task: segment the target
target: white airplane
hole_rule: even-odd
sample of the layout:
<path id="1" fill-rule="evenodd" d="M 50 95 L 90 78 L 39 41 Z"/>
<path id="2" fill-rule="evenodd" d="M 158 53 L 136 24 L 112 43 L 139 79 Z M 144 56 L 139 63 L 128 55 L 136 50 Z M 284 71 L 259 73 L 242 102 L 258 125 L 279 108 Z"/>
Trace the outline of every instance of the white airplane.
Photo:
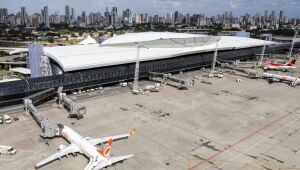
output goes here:
<path id="1" fill-rule="evenodd" d="M 84 170 L 97 170 L 113 164 L 127 159 L 135 155 L 129 155 L 114 157 L 110 157 L 110 152 L 113 140 L 118 140 L 126 138 L 134 134 L 134 130 L 127 134 L 112 136 L 102 138 L 98 138 L 92 139 L 88 137 L 84 138 L 72 129 L 66 126 L 62 125 L 63 127 L 61 133 L 63 137 L 71 143 L 71 144 L 67 146 L 64 145 L 60 145 L 58 150 L 54 154 L 43 160 L 35 164 L 36 169 L 41 167 L 57 159 L 60 160 L 63 156 L 67 156 L 71 154 L 75 156 L 79 153 L 86 155 L 90 159 L 88 164 Z M 106 143 L 108 144 L 102 149 L 97 148 L 96 145 Z"/>
<path id="2" fill-rule="evenodd" d="M 294 59 L 290 61 L 290 62 L 286 64 L 276 63 L 271 61 L 267 61 L 263 63 L 263 69 L 266 70 L 277 70 L 288 71 L 296 68 L 296 60 L 294 57 Z"/>

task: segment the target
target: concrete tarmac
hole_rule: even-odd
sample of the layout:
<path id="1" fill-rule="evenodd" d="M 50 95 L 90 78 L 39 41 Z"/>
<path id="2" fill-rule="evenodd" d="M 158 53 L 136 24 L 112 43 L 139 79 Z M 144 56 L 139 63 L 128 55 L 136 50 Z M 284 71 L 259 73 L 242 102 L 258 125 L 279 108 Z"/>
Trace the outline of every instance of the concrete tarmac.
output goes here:
<path id="1" fill-rule="evenodd" d="M 84 100 L 78 100 L 80 104 L 87 107 L 87 114 L 80 120 L 67 118 L 68 112 L 64 109 L 59 108 L 53 103 L 49 107 L 39 109 L 48 117 L 51 122 L 62 123 L 72 128 L 85 137 L 102 137 L 119 134 L 126 133 L 135 128 L 137 133 L 128 139 L 114 142 L 112 149 L 112 156 L 134 154 L 136 156 L 106 169 L 139 170 L 167 170 L 208 169 L 238 170 L 243 169 L 295 169 L 300 168 L 300 87 L 293 88 L 284 83 L 277 83 L 269 84 L 266 80 L 258 79 L 249 79 L 225 73 L 223 78 L 203 78 L 200 71 L 191 71 L 178 76 L 187 77 L 193 77 L 197 75 L 200 79 L 195 81 L 195 85 L 187 90 L 179 90 L 170 86 L 165 86 L 157 93 L 148 93 L 144 95 L 134 95 L 125 90 L 121 93 L 101 97 L 101 93 L 94 91 L 83 95 L 90 95 L 95 97 L 89 98 L 79 95 L 71 95 L 76 100 L 84 97 Z M 68 145 L 67 141 L 62 138 L 46 139 L 39 137 L 40 129 L 31 116 L 19 116 L 20 120 L 8 125 L 0 125 L 0 145 L 12 145 L 18 152 L 14 155 L 0 155 L 0 169 L 7 170 L 14 169 L 26 170 L 34 169 L 33 164 L 54 153 L 60 144 Z M 64 169 L 81 170 L 87 165 L 88 159 L 80 154 L 75 157 L 71 156 L 57 160 L 41 168 L 41 170 Z M 201 79 L 213 83 L 209 84 L 201 83 Z M 300 76 L 297 70 L 293 75 Z M 235 81 L 241 79 L 240 83 Z"/>

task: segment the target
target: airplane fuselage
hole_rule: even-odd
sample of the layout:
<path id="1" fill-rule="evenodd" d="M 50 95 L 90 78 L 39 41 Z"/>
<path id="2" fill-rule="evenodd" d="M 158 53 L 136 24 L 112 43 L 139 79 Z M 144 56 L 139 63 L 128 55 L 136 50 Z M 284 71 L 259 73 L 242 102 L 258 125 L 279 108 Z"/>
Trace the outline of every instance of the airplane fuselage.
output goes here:
<path id="1" fill-rule="evenodd" d="M 289 66 L 283 65 L 285 66 L 278 66 L 268 65 L 264 65 L 264 69 L 267 70 L 267 69 L 274 70 L 290 70 L 295 68 L 296 67 Z"/>
<path id="2" fill-rule="evenodd" d="M 288 64 L 276 63 L 269 61 L 264 62 L 263 67 L 266 70 L 277 70 L 288 71 L 296 68 L 296 59 L 292 59 L 294 60 L 291 60 Z"/>
<path id="3" fill-rule="evenodd" d="M 97 152 L 97 148 L 93 145 L 89 143 L 89 142 L 76 132 L 72 129 L 66 126 L 64 126 L 64 128 L 62 131 L 62 136 L 67 140 L 73 144 L 74 144 L 78 147 L 79 147 L 81 152 L 95 161 L 101 159 L 101 160 L 105 160 L 105 159 L 101 154 Z"/>

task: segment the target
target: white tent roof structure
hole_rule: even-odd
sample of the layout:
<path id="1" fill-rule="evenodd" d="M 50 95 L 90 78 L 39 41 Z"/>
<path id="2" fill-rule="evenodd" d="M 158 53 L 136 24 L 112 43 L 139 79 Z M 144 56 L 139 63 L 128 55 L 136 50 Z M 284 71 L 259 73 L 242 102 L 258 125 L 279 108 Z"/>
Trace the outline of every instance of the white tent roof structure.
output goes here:
<path id="1" fill-rule="evenodd" d="M 89 35 L 88 34 L 87 38 L 80 42 L 79 45 L 86 45 L 93 44 L 97 44 L 97 41 L 94 39 Z"/>
<path id="2" fill-rule="evenodd" d="M 161 32 L 145 32 L 143 33 L 130 33 L 113 37 L 105 41 L 101 44 L 95 43 L 88 45 L 76 45 L 66 46 L 44 47 L 44 53 L 53 60 L 57 62 L 64 72 L 108 66 L 121 64 L 132 63 L 136 61 L 137 44 L 141 44 L 145 47 L 140 48 L 140 61 L 146 61 L 166 58 L 170 58 L 190 54 L 214 51 L 218 40 L 219 40 L 219 50 L 228 50 L 248 48 L 262 46 L 264 45 L 265 41 L 251 38 L 228 36 L 211 36 L 195 34 Z M 271 42 L 267 42 L 267 45 L 277 43 Z"/>
<path id="3" fill-rule="evenodd" d="M 101 44 L 103 44 L 107 45 L 110 44 L 115 44 L 126 43 L 141 42 L 150 41 L 163 39 L 178 38 L 183 38 L 181 39 L 187 38 L 202 37 L 206 37 L 206 35 L 196 34 L 177 33 L 169 32 L 142 32 L 140 33 L 129 33 L 117 36 L 111 37 L 113 38 L 108 39 Z"/>
<path id="4" fill-rule="evenodd" d="M 30 69 L 26 68 L 18 67 L 14 68 L 12 68 L 9 70 L 15 72 L 20 73 L 26 75 L 30 75 L 31 74 Z"/>

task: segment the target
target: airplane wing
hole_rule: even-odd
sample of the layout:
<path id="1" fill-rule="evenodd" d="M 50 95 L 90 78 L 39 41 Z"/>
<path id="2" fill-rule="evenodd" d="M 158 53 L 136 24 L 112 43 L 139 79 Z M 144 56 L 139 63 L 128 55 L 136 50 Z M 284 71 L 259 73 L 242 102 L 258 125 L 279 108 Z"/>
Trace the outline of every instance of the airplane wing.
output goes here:
<path id="1" fill-rule="evenodd" d="M 111 157 L 110 156 L 109 160 L 111 163 L 112 164 L 125 160 L 130 158 L 134 156 L 135 155 L 125 155 L 125 156 Z"/>
<path id="2" fill-rule="evenodd" d="M 80 152 L 80 150 L 76 145 L 72 144 L 69 145 L 63 148 L 61 148 L 53 154 L 47 158 L 35 164 L 35 167 L 36 169 L 40 167 L 57 159 L 61 159 L 64 156 L 68 156 L 68 154 L 73 153 Z"/>
<path id="3" fill-rule="evenodd" d="M 130 132 L 129 134 L 125 134 L 112 136 L 101 138 L 87 139 L 89 143 L 90 143 L 95 146 L 96 145 L 105 143 L 109 141 L 109 139 L 112 139 L 114 141 L 121 140 L 129 137 L 130 136 L 131 136 Z"/>
<path id="4" fill-rule="evenodd" d="M 97 169 L 101 169 L 108 166 L 121 161 L 125 160 L 134 156 L 135 155 L 126 155 L 124 156 L 112 157 L 107 160 L 109 161 L 101 161 L 100 164 L 99 164 L 94 168 Z"/>

